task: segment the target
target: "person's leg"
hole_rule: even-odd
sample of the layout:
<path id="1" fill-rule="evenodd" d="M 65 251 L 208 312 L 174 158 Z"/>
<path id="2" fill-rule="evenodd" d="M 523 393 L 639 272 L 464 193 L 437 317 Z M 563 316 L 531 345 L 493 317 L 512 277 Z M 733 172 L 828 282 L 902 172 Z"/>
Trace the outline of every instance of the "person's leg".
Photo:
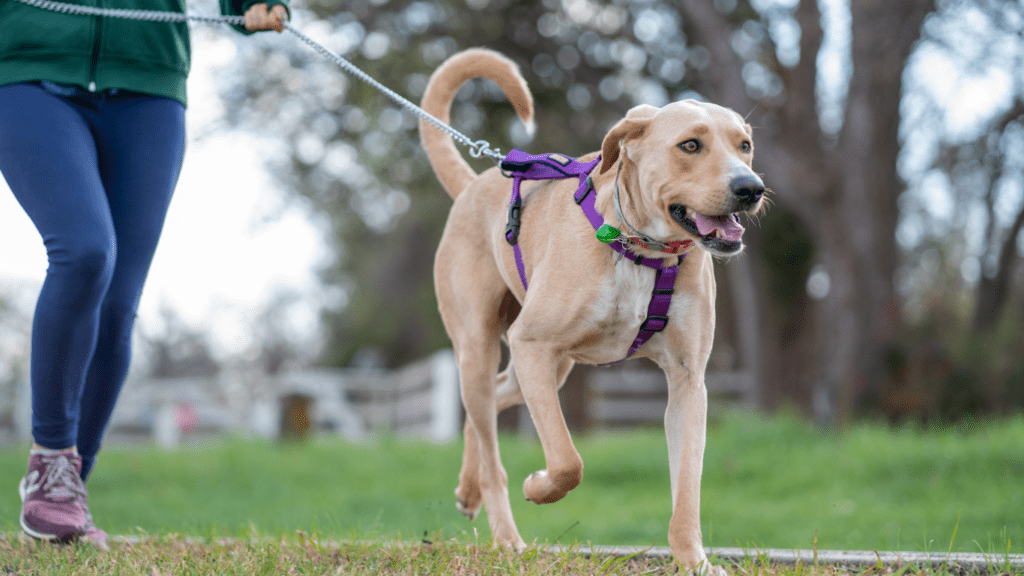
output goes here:
<path id="1" fill-rule="evenodd" d="M 181 167 L 185 145 L 184 108 L 179 102 L 169 99 L 120 93 L 107 98 L 97 115 L 97 140 L 101 172 L 117 238 L 117 260 L 110 286 L 100 308 L 100 323 L 97 344 L 86 377 L 77 436 L 78 450 L 83 459 L 82 478 L 87 479 L 101 445 L 102 438 L 128 371 L 131 354 L 131 333 L 138 303 Z"/>
<path id="2" fill-rule="evenodd" d="M 96 145 L 89 127 L 74 106 L 34 85 L 18 84 L 0 87 L 0 170 L 16 198 L 37 228 L 46 246 L 49 264 L 33 319 L 31 373 L 34 442 L 47 449 L 62 449 L 75 446 L 82 386 L 97 340 L 100 304 L 110 283 L 116 256 L 115 231 L 99 170 Z"/>
<path id="3" fill-rule="evenodd" d="M 87 523 L 78 501 L 84 489 L 79 478 L 80 458 L 74 453 L 84 378 L 96 345 L 100 304 L 110 283 L 116 256 L 114 227 L 100 175 L 95 140 L 79 108 L 31 83 L 0 86 L 0 170 L 15 196 L 37 228 L 46 246 L 49 266 L 33 318 L 31 372 L 33 436 L 36 446 L 47 450 L 33 450 L 21 489 L 23 501 L 22 527 L 36 538 L 64 540 L 82 535 Z"/>

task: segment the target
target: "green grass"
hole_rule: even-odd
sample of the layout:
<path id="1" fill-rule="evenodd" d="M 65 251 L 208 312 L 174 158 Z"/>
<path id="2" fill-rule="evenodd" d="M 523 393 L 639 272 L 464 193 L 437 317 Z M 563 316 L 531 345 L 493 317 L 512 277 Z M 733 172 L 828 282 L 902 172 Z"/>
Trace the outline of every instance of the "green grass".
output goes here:
<path id="1" fill-rule="evenodd" d="M 702 490 L 702 519 L 705 545 L 769 548 L 811 548 L 816 534 L 818 549 L 904 550 L 1024 553 L 1024 417 L 971 427 L 929 432 L 861 424 L 841 434 L 824 433 L 794 419 L 733 414 L 713 421 L 709 430 Z M 178 534 L 207 537 L 295 536 L 297 530 L 325 538 L 348 540 L 389 539 L 488 542 L 486 517 L 471 523 L 455 510 L 453 493 L 461 456 L 461 443 L 440 446 L 385 438 L 354 444 L 327 438 L 304 444 L 279 444 L 235 438 L 173 450 L 111 447 L 104 452 L 89 484 L 91 506 L 99 526 L 113 534 Z M 521 481 L 544 464 L 537 441 L 503 437 L 502 447 L 517 524 L 526 541 L 621 545 L 664 546 L 671 509 L 665 439 L 658 430 L 625 434 L 577 436 L 577 446 L 585 461 L 584 483 L 556 505 L 536 506 L 521 498 Z M 16 532 L 19 507 L 16 485 L 24 471 L 26 450 L 0 449 L 0 531 Z"/>
<path id="2" fill-rule="evenodd" d="M 475 576 L 516 574 L 528 576 L 571 575 L 667 575 L 686 574 L 670 559 L 599 556 L 589 558 L 577 553 L 552 553 L 533 545 L 521 554 L 455 539 L 403 544 L 391 542 L 326 542 L 301 534 L 287 538 L 262 538 L 228 542 L 195 541 L 176 535 L 152 537 L 133 543 L 114 543 L 110 551 L 101 553 L 89 546 L 52 546 L 15 539 L 0 539 L 0 574 L 42 576 L 105 576 L 128 575 L 163 576 L 206 576 L 212 574 L 227 576 L 298 575 L 432 575 Z M 892 574 L 896 576 L 956 576 L 1009 575 L 996 565 L 975 573 L 953 567 L 923 568 L 910 565 L 894 567 L 870 566 L 859 569 L 811 565 L 783 566 L 761 562 L 756 558 L 749 558 L 736 563 L 716 559 L 712 562 L 724 567 L 737 576 L 835 576 Z"/>
<path id="3" fill-rule="evenodd" d="M 602 567 L 602 560 L 590 560 L 577 555 L 551 555 L 532 549 L 521 555 L 448 541 L 429 545 L 393 546 L 388 544 L 344 543 L 338 546 L 327 545 L 314 539 L 265 540 L 254 543 L 194 543 L 175 536 L 150 540 L 130 546 L 115 545 L 110 552 L 100 554 L 88 547 L 57 547 L 0 541 L 0 573 L 65 576 L 80 575 L 198 575 L 357 574 L 393 575 L 402 574 L 596 574 Z M 635 567 L 622 562 L 609 564 L 607 574 L 654 573 L 671 574 L 674 569 L 670 564 L 662 561 L 645 563 Z"/>

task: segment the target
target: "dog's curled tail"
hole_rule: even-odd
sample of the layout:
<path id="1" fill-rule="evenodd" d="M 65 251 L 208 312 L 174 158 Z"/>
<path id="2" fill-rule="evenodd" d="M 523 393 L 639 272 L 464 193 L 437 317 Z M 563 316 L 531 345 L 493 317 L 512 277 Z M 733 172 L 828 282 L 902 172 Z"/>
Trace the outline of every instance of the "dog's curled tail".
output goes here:
<path id="1" fill-rule="evenodd" d="M 462 85 L 474 78 L 485 78 L 494 81 L 508 98 L 529 131 L 533 131 L 533 101 L 526 84 L 515 63 L 506 57 L 494 51 L 481 48 L 474 48 L 455 54 L 443 63 L 430 77 L 421 104 L 422 108 L 446 124 L 450 124 L 450 108 L 457 92 Z M 421 141 L 434 171 L 442 185 L 451 197 L 455 198 L 477 175 L 463 157 L 450 136 L 421 119 L 420 124 Z"/>

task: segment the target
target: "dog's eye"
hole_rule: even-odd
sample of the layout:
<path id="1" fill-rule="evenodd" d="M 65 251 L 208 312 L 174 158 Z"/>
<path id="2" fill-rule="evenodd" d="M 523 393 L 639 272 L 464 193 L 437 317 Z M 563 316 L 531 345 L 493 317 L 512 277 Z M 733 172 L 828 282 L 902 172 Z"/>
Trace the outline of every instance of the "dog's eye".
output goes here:
<path id="1" fill-rule="evenodd" d="M 682 142 L 679 147 L 684 151 L 691 154 L 696 153 L 700 151 L 702 147 L 701 143 L 697 139 L 693 139 Z"/>
<path id="2" fill-rule="evenodd" d="M 739 149 L 743 153 L 748 153 L 751 151 L 752 147 L 751 143 L 748 141 L 743 141 L 740 145 Z"/>

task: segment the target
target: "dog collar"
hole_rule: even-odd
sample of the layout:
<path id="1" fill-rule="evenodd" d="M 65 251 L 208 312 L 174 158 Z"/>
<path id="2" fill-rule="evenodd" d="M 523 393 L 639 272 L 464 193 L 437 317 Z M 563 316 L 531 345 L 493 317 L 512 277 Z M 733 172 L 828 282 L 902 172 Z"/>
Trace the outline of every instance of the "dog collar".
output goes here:
<path id="1" fill-rule="evenodd" d="M 504 175 L 513 179 L 512 196 L 508 211 L 508 221 L 506 227 L 506 239 L 513 248 L 518 272 L 524 288 L 528 289 L 524 263 L 518 241 L 522 210 L 522 198 L 520 190 L 522 180 L 564 179 L 577 176 L 580 183 L 573 198 L 595 230 L 597 238 L 635 264 L 655 269 L 655 282 L 646 317 L 624 359 L 601 366 L 614 365 L 630 357 L 656 333 L 664 329 L 669 319 L 668 313 L 680 262 L 685 257 L 685 253 L 681 254 L 674 265 L 666 266 L 668 259 L 650 258 L 634 253 L 627 245 L 633 236 L 623 236 L 618 229 L 604 223 L 603 216 L 596 210 L 596 193 L 590 173 L 601 160 L 600 155 L 592 161 L 583 163 L 562 154 L 547 154 L 535 156 L 513 149 L 500 164 Z M 676 247 L 669 244 L 656 243 L 680 250 L 688 246 L 689 241 L 683 241 Z M 625 224 L 617 200 L 617 173 L 616 180 L 616 208 L 621 222 Z M 646 248 L 651 246 L 639 241 L 633 242 Z"/>
<path id="2" fill-rule="evenodd" d="M 605 223 L 602 215 L 596 210 L 596 190 L 591 179 L 588 174 L 585 178 L 581 179 L 581 184 L 574 196 L 575 201 L 581 208 L 594 228 L 597 239 L 606 244 L 636 264 L 656 269 L 666 268 L 667 259 L 645 257 L 631 250 L 629 244 L 635 244 L 647 249 L 648 245 L 638 240 L 631 240 L 632 236 L 622 234 L 619 229 Z M 599 162 L 600 156 L 595 162 Z"/>
<path id="3" fill-rule="evenodd" d="M 678 254 L 692 246 L 693 241 L 688 239 L 681 241 L 662 242 L 649 237 L 640 232 L 627 221 L 621 209 L 619 194 L 619 178 L 621 171 L 622 163 L 619 163 L 616 174 L 613 187 L 613 204 L 621 225 L 630 231 L 630 235 L 623 234 L 620 229 L 605 225 L 606 230 L 602 236 L 599 230 L 598 239 L 602 241 L 607 241 L 603 238 L 609 238 L 623 242 L 627 242 L 645 249 L 654 249 L 669 254 Z"/>

